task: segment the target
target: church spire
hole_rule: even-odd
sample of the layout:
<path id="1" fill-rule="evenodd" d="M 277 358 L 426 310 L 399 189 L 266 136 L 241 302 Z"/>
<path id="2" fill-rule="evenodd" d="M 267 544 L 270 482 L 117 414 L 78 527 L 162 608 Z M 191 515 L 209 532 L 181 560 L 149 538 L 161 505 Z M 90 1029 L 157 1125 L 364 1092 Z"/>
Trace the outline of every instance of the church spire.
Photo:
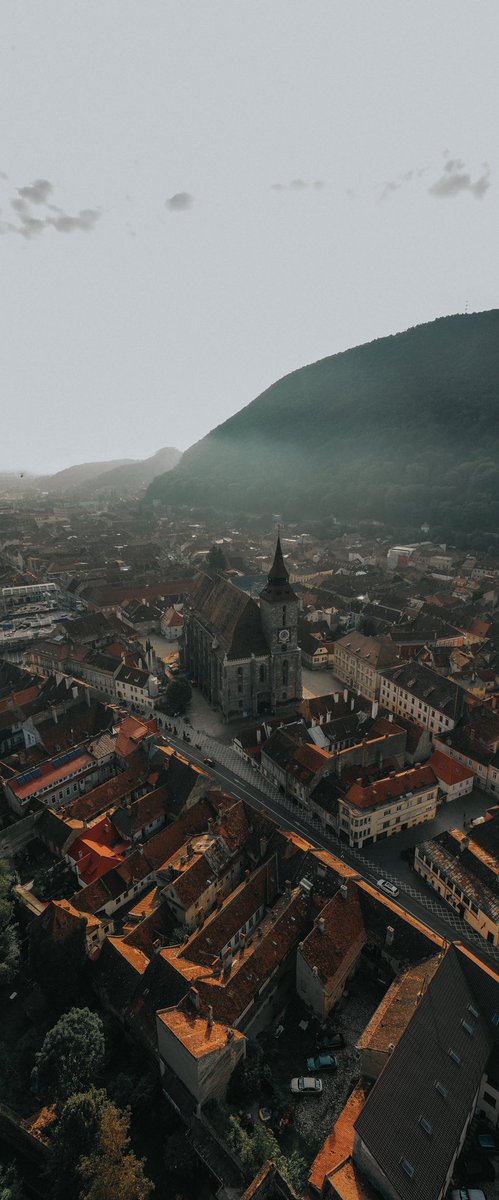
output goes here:
<path id="1" fill-rule="evenodd" d="M 273 562 L 268 575 L 268 580 L 260 596 L 261 600 L 273 603 L 281 603 L 288 600 L 297 600 L 289 581 L 289 574 L 284 561 L 279 534 L 278 536 Z"/>
<path id="2" fill-rule="evenodd" d="M 285 565 L 280 540 L 280 535 L 278 534 L 277 542 L 275 552 L 273 563 L 268 576 L 268 580 L 270 584 L 285 585 L 289 579 L 289 573 Z"/>

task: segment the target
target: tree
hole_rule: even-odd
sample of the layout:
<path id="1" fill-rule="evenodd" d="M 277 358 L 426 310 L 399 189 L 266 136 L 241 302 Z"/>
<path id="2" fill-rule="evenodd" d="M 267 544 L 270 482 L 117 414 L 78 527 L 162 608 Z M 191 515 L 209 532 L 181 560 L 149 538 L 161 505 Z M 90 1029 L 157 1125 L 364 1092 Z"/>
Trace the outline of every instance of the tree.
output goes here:
<path id="1" fill-rule="evenodd" d="M 17 972 L 20 958 L 20 947 L 17 932 L 17 927 L 13 921 L 12 887 L 15 878 L 7 862 L 0 860 L 0 985 L 9 984 Z"/>
<path id="2" fill-rule="evenodd" d="M 172 715 L 185 712 L 192 696 L 192 689 L 187 679 L 174 679 L 169 682 L 166 690 L 165 703 L 167 712 Z"/>
<path id="3" fill-rule="evenodd" d="M 93 1088 L 86 1092 L 81 1092 L 71 1096 L 62 1107 L 54 1133 L 48 1174 L 52 1187 L 53 1200 L 64 1200 L 69 1195 L 76 1200 L 80 1196 L 81 1186 L 81 1178 L 78 1171 L 79 1160 L 91 1153 L 96 1144 L 99 1135 L 103 1110 L 108 1101 L 105 1090 Z"/>
<path id="4" fill-rule="evenodd" d="M 102 1112 L 97 1151 L 82 1158 L 79 1165 L 79 1170 L 82 1182 L 82 1200 L 148 1200 L 154 1186 L 144 1173 L 144 1161 L 138 1159 L 130 1148 L 129 1126 L 131 1121 L 129 1111 L 121 1112 L 113 1103 L 108 1103 Z"/>
<path id="5" fill-rule="evenodd" d="M 240 1159 L 246 1178 L 251 1180 L 263 1164 L 269 1159 L 275 1162 L 281 1173 L 293 1189 L 300 1193 L 303 1189 L 307 1172 L 306 1164 L 296 1150 L 289 1156 L 283 1155 L 274 1134 L 268 1126 L 258 1123 L 252 1135 L 242 1129 L 240 1123 L 232 1115 L 229 1119 L 228 1139 L 229 1143 Z"/>
<path id="6" fill-rule="evenodd" d="M 52 1006 L 60 1010 L 66 1007 L 81 994 L 84 972 L 88 962 L 86 948 L 85 918 L 75 925 L 64 937 L 54 936 L 53 926 L 50 921 L 50 904 L 44 914 L 30 923 L 29 930 L 29 949 L 30 965 L 39 985 Z"/>
<path id="7" fill-rule="evenodd" d="M 25 1195 L 15 1166 L 13 1163 L 8 1166 L 4 1166 L 0 1163 L 0 1200 L 25 1200 Z"/>
<path id="8" fill-rule="evenodd" d="M 93 1083 L 103 1063 L 105 1050 L 104 1030 L 100 1017 L 86 1008 L 73 1008 L 62 1016 L 46 1036 L 36 1058 L 31 1081 L 38 1092 L 52 1102 L 64 1103 L 70 1096 L 88 1089 Z"/>

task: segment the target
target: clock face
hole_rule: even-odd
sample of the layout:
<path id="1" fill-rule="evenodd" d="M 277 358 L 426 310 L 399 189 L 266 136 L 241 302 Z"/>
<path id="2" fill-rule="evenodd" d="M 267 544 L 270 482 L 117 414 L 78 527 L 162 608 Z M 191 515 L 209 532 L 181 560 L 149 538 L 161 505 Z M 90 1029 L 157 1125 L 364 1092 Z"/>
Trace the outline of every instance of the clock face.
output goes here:
<path id="1" fill-rule="evenodd" d="M 283 628 L 279 632 L 279 642 L 284 643 L 288 641 L 290 635 L 288 630 Z"/>

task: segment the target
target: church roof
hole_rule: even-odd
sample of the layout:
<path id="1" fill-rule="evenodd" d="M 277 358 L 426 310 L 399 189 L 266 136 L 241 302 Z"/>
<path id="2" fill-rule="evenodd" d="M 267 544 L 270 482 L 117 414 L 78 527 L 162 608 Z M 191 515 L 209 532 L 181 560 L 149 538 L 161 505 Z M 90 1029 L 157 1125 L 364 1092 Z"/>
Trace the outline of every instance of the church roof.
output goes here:
<path id="1" fill-rule="evenodd" d="M 228 581 L 220 577 L 213 579 L 202 573 L 191 590 L 191 602 L 194 613 L 217 642 L 222 651 L 230 658 L 247 658 L 253 653 L 257 655 L 266 655 L 268 650 L 263 631 L 258 604 L 253 599 L 237 589 Z"/>

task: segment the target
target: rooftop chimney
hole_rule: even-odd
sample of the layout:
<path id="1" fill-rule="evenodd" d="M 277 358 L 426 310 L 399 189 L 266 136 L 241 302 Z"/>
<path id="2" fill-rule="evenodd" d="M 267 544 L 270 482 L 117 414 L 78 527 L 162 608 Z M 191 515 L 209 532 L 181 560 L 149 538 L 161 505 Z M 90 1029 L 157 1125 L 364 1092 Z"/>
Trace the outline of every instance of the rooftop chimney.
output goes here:
<path id="1" fill-rule="evenodd" d="M 317 922 L 318 928 L 321 934 L 324 934 L 325 930 L 325 921 L 323 917 L 319 917 Z"/>
<path id="2" fill-rule="evenodd" d="M 343 698 L 345 703 L 347 703 L 348 699 L 348 689 L 345 688 L 343 692 Z"/>
<path id="3" fill-rule="evenodd" d="M 394 941 L 394 936 L 395 932 L 393 926 L 387 926 L 386 932 L 385 941 L 386 946 L 392 946 Z"/>
<path id="4" fill-rule="evenodd" d="M 192 1005 L 196 1011 L 199 1011 L 200 1005 L 200 999 L 198 990 L 194 987 L 191 987 L 189 992 L 188 997 Z"/>
<path id="5" fill-rule="evenodd" d="M 312 968 L 312 975 L 313 973 L 314 977 L 318 977 L 319 971 L 318 973 L 318 968 L 315 964 Z"/>
<path id="6" fill-rule="evenodd" d="M 227 1039 L 228 1043 L 233 1041 L 235 1036 L 234 1031 L 235 1030 L 229 1029 L 227 1032 Z"/>
<path id="7" fill-rule="evenodd" d="M 342 883 L 339 890 L 341 896 L 344 901 L 348 901 L 348 888 L 346 883 Z"/>
<path id="8" fill-rule="evenodd" d="M 208 1027 L 210 1028 L 212 1027 L 214 1022 L 213 1015 L 213 1009 L 212 1004 L 208 1005 L 208 1014 L 207 1019 Z"/>
<path id="9" fill-rule="evenodd" d="M 292 887 L 290 879 L 286 879 L 285 884 L 285 890 L 287 897 L 291 896 L 292 892 Z"/>
<path id="10" fill-rule="evenodd" d="M 191 858 L 194 854 L 194 850 L 193 845 L 191 840 L 189 840 L 187 844 L 187 854 L 188 858 Z"/>

